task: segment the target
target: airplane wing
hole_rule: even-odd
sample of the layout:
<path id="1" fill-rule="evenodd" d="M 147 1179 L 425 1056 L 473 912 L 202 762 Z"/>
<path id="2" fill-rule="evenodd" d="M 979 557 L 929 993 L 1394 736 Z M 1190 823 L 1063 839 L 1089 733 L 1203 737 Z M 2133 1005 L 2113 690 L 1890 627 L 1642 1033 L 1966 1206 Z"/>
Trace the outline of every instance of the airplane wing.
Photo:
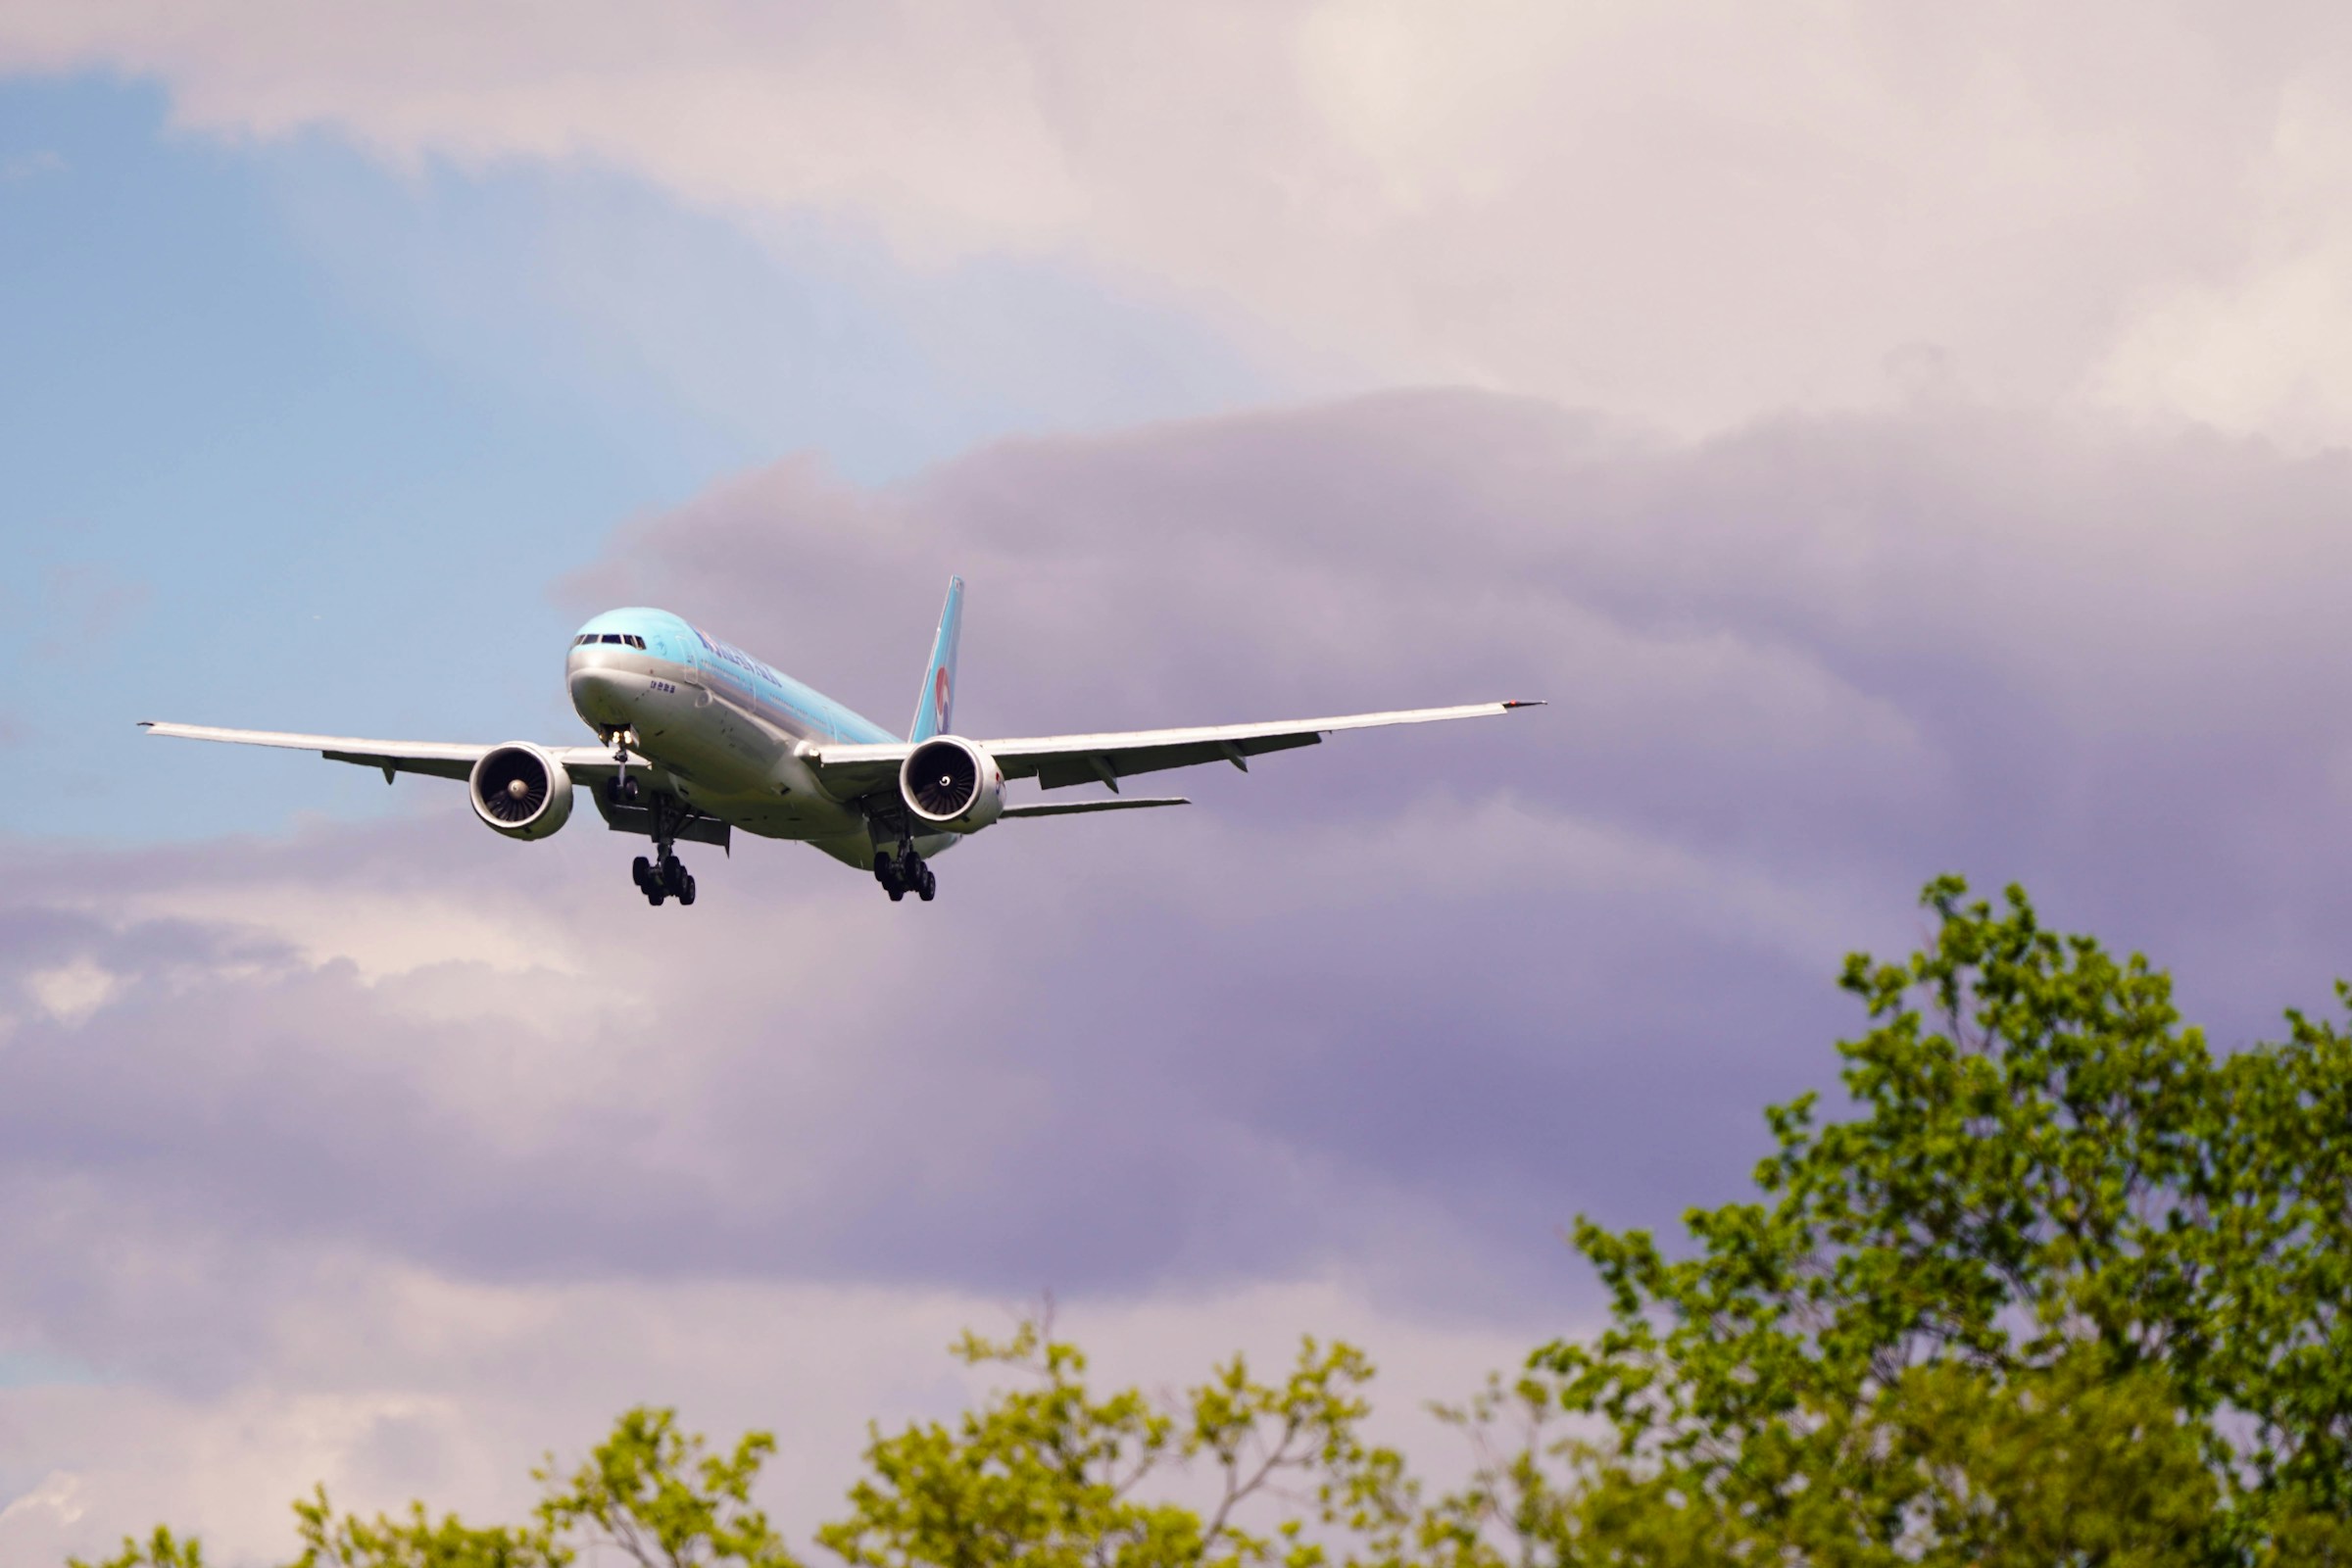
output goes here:
<path id="1" fill-rule="evenodd" d="M 1036 777 L 1044 790 L 1098 781 L 1117 792 L 1119 779 L 1134 774 L 1225 760 L 1246 771 L 1250 756 L 1318 744 L 1325 735 L 1339 731 L 1494 715 L 1542 703 L 1509 701 L 1438 708 L 1247 724 L 980 741 L 1010 778 Z M 918 742 L 816 746 L 806 753 L 822 784 L 838 799 L 851 799 L 893 782 L 901 764 Z"/>
<path id="2" fill-rule="evenodd" d="M 494 747 L 488 744 L 413 742 L 211 727 L 142 720 L 140 725 L 154 735 L 316 752 L 328 760 L 380 768 L 389 784 L 396 772 L 410 772 L 463 780 L 468 776 L 475 762 Z M 543 747 L 576 782 L 592 782 L 610 775 L 617 768 L 612 754 L 603 748 L 574 746 Z M 632 757 L 632 764 L 644 766 L 643 760 Z"/>

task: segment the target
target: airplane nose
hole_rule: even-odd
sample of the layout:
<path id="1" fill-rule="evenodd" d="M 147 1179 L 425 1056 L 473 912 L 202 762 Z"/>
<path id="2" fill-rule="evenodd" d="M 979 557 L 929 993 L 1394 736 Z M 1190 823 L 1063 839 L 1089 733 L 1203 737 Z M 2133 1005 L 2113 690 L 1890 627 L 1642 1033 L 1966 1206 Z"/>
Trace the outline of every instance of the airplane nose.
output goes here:
<path id="1" fill-rule="evenodd" d="M 567 675 L 569 692 L 576 713 L 593 726 L 620 726 L 629 722 L 630 684 L 620 672 L 606 667 L 602 662 L 574 655 Z"/>

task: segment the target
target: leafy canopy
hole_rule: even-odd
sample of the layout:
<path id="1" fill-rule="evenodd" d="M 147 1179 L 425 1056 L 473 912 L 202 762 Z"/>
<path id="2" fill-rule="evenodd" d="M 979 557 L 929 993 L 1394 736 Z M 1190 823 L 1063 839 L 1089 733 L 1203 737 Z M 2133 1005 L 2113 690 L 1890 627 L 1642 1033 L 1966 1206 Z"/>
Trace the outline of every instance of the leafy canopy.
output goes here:
<path id="1" fill-rule="evenodd" d="M 1871 1028 L 1838 1048 L 1854 1116 L 1824 1125 L 1812 1095 L 1766 1111 L 1777 1150 L 1756 1171 L 1760 1199 L 1688 1213 L 1690 1253 L 1671 1260 L 1648 1234 L 1579 1221 L 1575 1238 L 1609 1289 L 1613 1320 L 1603 1334 L 1538 1352 L 1567 1409 L 1605 1421 L 1618 1461 L 1687 1506 L 1738 1529 L 1819 1547 L 1825 1515 L 1845 1561 L 1917 1561 L 1918 1537 L 1954 1538 L 1962 1515 L 2032 1480 L 2030 1455 L 2103 1409 L 2120 1455 L 2104 1505 L 2147 1524 L 2171 1514 L 2130 1502 L 2193 1453 L 2199 1478 L 2182 1495 L 2214 1498 L 2188 1560 L 2251 1561 L 2290 1534 L 2308 1549 L 2352 1509 L 2352 1049 L 2341 1032 L 2290 1012 L 2288 1040 L 2218 1057 L 2175 1010 L 2169 978 L 2137 956 L 2119 961 L 2091 938 L 2047 932 L 2018 888 L 1996 908 L 1945 877 L 1925 892 L 1939 924 L 1933 942 L 1901 963 L 1849 959 L 1841 984 L 1865 1004 Z M 1957 1458 L 1936 1434 L 1979 1431 L 1978 1413 L 1993 1422 L 1962 1505 L 1935 1478 Z"/>

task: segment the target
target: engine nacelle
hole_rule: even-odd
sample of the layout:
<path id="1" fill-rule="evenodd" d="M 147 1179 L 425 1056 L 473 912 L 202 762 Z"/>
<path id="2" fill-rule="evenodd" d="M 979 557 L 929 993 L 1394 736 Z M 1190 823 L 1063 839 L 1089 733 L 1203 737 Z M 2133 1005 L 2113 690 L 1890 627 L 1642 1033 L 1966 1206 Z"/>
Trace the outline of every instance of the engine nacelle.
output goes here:
<path id="1" fill-rule="evenodd" d="M 468 778 L 469 799 L 476 813 L 484 823 L 503 835 L 523 840 L 537 840 L 553 834 L 566 822 L 573 807 L 573 788 L 566 770 L 546 752 L 527 743 L 511 743 L 492 749 L 476 761 Z"/>
<path id="2" fill-rule="evenodd" d="M 917 745 L 902 765 L 900 783 L 904 801 L 917 820 L 946 832 L 971 833 L 997 820 L 1004 806 L 1003 769 L 980 744 L 956 736 L 941 735 Z"/>

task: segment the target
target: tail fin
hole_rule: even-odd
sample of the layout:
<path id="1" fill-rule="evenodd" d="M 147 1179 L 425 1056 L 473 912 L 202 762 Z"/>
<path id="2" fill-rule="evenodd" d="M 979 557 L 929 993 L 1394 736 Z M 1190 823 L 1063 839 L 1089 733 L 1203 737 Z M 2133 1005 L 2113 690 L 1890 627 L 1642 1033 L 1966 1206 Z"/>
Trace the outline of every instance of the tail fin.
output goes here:
<path id="1" fill-rule="evenodd" d="M 918 743 L 951 728 L 964 582 L 958 575 L 951 577 L 935 643 L 908 739 Z"/>

